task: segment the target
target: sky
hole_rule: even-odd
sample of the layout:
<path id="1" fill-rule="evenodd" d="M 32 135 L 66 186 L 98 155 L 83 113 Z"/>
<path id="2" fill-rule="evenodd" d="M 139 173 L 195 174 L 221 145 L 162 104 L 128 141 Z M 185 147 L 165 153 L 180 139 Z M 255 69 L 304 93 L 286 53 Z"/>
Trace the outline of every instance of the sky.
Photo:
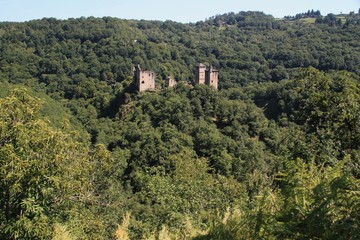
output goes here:
<path id="1" fill-rule="evenodd" d="M 231 12 L 248 11 L 261 11 L 267 14 L 270 14 L 277 18 L 281 18 L 285 16 L 305 12 L 312 9 L 321 11 L 322 15 L 330 13 L 348 13 L 352 11 L 358 12 L 360 5 L 360 0 L 299 0 L 295 1 L 291 0 L 209 0 L 205 1 L 197 0 L 179 0 L 175 1 L 165 0 L 73 0 L 0 0 L 0 21 L 12 21 L 20 22 L 47 17 L 53 17 L 59 19 L 86 17 L 101 17 L 108 16 L 126 19 L 165 20 L 169 20 L 186 23 L 200 21 L 215 15 Z"/>

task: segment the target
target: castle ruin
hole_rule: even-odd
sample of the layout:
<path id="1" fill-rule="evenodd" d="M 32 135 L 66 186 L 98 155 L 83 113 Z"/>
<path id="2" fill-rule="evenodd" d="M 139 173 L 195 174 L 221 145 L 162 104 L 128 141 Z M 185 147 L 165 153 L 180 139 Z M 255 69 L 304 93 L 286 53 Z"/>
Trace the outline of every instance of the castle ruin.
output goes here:
<path id="1" fill-rule="evenodd" d="M 170 76 L 168 76 L 165 82 L 166 87 L 172 87 L 176 85 L 178 83 Z"/>
<path id="2" fill-rule="evenodd" d="M 141 92 L 151 90 L 155 90 L 155 73 L 151 71 L 149 71 L 141 70 L 140 65 L 138 65 L 134 67 L 134 76 L 136 85 L 138 88 L 139 92 Z"/>
<path id="3" fill-rule="evenodd" d="M 201 63 L 197 63 L 199 64 L 195 65 L 195 84 L 204 84 L 208 86 L 212 87 L 217 90 L 218 88 L 218 78 L 219 74 L 217 69 L 214 69 L 211 65 L 208 67 L 205 65 Z"/>
<path id="4" fill-rule="evenodd" d="M 202 63 L 198 63 L 195 67 L 195 84 L 203 84 L 211 87 L 216 90 L 218 89 L 218 84 L 219 70 L 215 69 L 211 65 L 208 67 Z M 142 70 L 139 64 L 134 67 L 134 79 L 139 92 L 155 90 L 155 73 L 151 71 Z M 173 78 L 169 76 L 165 82 L 166 87 L 171 87 L 175 86 L 177 82 Z"/>

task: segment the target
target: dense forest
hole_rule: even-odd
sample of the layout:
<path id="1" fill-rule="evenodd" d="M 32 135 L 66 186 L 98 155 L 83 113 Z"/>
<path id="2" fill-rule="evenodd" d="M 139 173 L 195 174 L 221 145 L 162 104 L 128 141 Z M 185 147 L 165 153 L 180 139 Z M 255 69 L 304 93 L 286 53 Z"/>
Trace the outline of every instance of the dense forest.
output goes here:
<path id="1" fill-rule="evenodd" d="M 219 239 L 360 239 L 360 15 L 356 13 L 322 16 L 320 11 L 312 11 L 278 19 L 260 12 L 240 12 L 213 16 L 203 21 L 186 24 L 168 21 L 125 20 L 109 17 L 60 20 L 49 18 L 19 23 L 0 22 L 0 239 Z M 219 91 L 204 85 L 194 85 L 194 65 L 200 61 L 219 69 Z M 134 85 L 132 70 L 135 63 L 156 73 L 157 91 L 139 93 Z M 175 87 L 165 88 L 165 80 L 170 74 L 179 82 Z"/>

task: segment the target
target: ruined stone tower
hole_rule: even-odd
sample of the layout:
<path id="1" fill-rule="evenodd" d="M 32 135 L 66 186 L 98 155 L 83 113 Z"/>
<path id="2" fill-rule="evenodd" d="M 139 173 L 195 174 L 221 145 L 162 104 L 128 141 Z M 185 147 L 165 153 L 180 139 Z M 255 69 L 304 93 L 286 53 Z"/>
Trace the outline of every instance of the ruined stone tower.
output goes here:
<path id="1" fill-rule="evenodd" d="M 176 81 L 170 76 L 168 76 L 165 82 L 166 87 L 172 87 L 176 85 Z"/>
<path id="2" fill-rule="evenodd" d="M 141 91 L 154 90 L 155 88 L 155 73 L 151 71 L 147 71 L 141 70 L 140 65 L 136 65 L 134 68 L 134 76 L 136 84 L 137 88 L 138 86 L 138 91 L 143 92 Z"/>
<path id="3" fill-rule="evenodd" d="M 198 63 L 195 67 L 195 84 L 205 84 L 205 79 L 206 65 L 202 64 L 203 63 Z"/>
<path id="4" fill-rule="evenodd" d="M 195 84 L 204 84 L 208 86 L 212 87 L 217 90 L 218 88 L 218 77 L 219 75 L 218 70 L 214 69 L 210 64 L 210 67 L 205 67 L 207 66 L 201 63 L 200 63 L 195 66 Z"/>
<path id="5" fill-rule="evenodd" d="M 218 88 L 218 70 L 215 69 L 211 66 L 206 70 L 205 75 L 205 84 L 211 87 L 212 87 L 217 90 Z"/>

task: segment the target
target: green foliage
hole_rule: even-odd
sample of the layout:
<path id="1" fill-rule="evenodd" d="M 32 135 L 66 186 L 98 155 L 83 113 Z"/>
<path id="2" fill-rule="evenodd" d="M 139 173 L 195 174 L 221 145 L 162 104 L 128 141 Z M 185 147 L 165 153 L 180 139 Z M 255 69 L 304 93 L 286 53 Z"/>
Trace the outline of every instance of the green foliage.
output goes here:
<path id="1" fill-rule="evenodd" d="M 62 167 L 65 162 L 70 160 L 69 155 L 74 146 L 67 143 L 69 136 L 58 131 L 53 130 L 47 126 L 46 122 L 37 118 L 37 114 L 40 108 L 41 104 L 39 100 L 31 97 L 23 90 L 15 90 L 11 96 L 1 100 L 0 104 L 1 117 L 0 126 L 1 132 L 0 139 L 1 151 L 0 149 L 1 169 L 1 187 L 2 191 L 1 202 L 2 209 L 1 214 L 2 222 L 1 231 L 3 237 L 14 238 L 47 238 L 51 232 L 51 225 L 46 215 L 50 210 L 50 205 L 61 191 L 62 186 L 59 178 L 63 171 Z"/>
<path id="2" fill-rule="evenodd" d="M 167 224 L 171 229 L 172 232 L 178 233 L 185 230 L 184 221 L 184 216 L 189 216 L 193 224 L 198 228 L 203 228 L 205 223 L 209 220 L 209 214 L 214 214 L 216 210 L 223 212 L 227 207 L 240 205 L 246 197 L 243 186 L 232 179 L 227 179 L 221 176 L 208 174 L 209 168 L 205 159 L 197 159 L 193 157 L 191 153 L 183 152 L 168 158 L 174 165 L 173 173 L 169 175 L 159 171 L 156 173 L 151 172 L 145 173 L 138 172 L 136 176 L 138 182 L 141 187 L 135 196 L 144 201 L 143 206 L 139 209 L 133 209 L 140 212 L 135 212 L 139 219 L 142 228 L 148 224 L 155 226 L 160 229 L 163 224 Z M 148 215 L 152 216 L 150 219 Z"/>
<path id="3" fill-rule="evenodd" d="M 327 134 L 326 139 L 332 139 L 338 142 L 342 149 L 357 149 L 360 142 L 358 138 L 359 134 L 359 130 L 357 126 L 359 125 L 359 98 L 360 90 L 357 82 L 352 79 L 348 73 L 341 73 L 333 78 L 317 71 L 314 69 L 309 69 L 305 74 L 299 85 L 303 103 L 301 105 L 301 117 L 308 127 L 307 132 L 317 132 L 320 134 Z"/>
<path id="4" fill-rule="evenodd" d="M 55 240 L 72 240 L 73 238 L 65 225 L 57 224 L 55 224 L 54 229 L 54 235 L 52 239 Z"/>
<path id="5" fill-rule="evenodd" d="M 359 227 L 355 223 L 359 217 L 357 213 L 360 201 L 360 196 L 358 190 L 358 180 L 343 171 L 344 161 L 348 161 L 348 159 L 339 163 L 334 167 L 318 167 L 313 163 L 306 164 L 299 159 L 295 162 L 288 162 L 288 173 L 279 175 L 279 181 L 286 184 L 283 192 L 285 201 L 282 212 L 278 219 L 284 223 L 284 231 L 280 232 L 280 236 L 296 239 L 310 238 L 325 239 L 350 239 L 359 235 Z"/>
<path id="6" fill-rule="evenodd" d="M 308 164 L 298 158 L 296 161 L 287 161 L 284 171 L 277 174 L 277 183 L 281 186 L 281 191 L 275 190 L 266 191 L 254 199 L 250 209 L 241 209 L 245 212 L 235 212 L 225 221 L 215 220 L 208 234 L 194 239 L 310 239 L 355 239 L 360 235 L 358 222 L 359 218 L 358 210 L 360 205 L 359 180 L 343 172 L 344 162 L 340 163 L 335 167 L 318 167 L 313 162 Z"/>
<path id="7" fill-rule="evenodd" d="M 54 221 L 63 221 L 70 218 L 70 222 L 85 221 L 84 217 L 72 216 L 76 208 L 81 208 L 96 200 L 94 190 L 101 182 L 99 178 L 91 180 L 92 173 L 96 166 L 91 160 L 105 162 L 109 157 L 105 150 L 100 149 L 91 154 L 88 147 L 76 141 L 76 133 L 68 130 L 65 124 L 61 130 L 51 128 L 48 123 L 39 117 L 39 111 L 41 107 L 41 100 L 32 97 L 23 89 L 15 89 L 10 96 L 0 100 L 1 119 L 0 124 L 0 160 L 1 195 L 0 199 L 1 205 L 1 211 L 0 215 L 1 221 L 0 230 L 1 238 L 10 239 L 47 239 L 53 234 L 52 225 Z M 92 213 L 87 216 L 86 222 L 94 217 Z M 81 226 L 71 225 L 71 228 L 80 228 Z"/>

